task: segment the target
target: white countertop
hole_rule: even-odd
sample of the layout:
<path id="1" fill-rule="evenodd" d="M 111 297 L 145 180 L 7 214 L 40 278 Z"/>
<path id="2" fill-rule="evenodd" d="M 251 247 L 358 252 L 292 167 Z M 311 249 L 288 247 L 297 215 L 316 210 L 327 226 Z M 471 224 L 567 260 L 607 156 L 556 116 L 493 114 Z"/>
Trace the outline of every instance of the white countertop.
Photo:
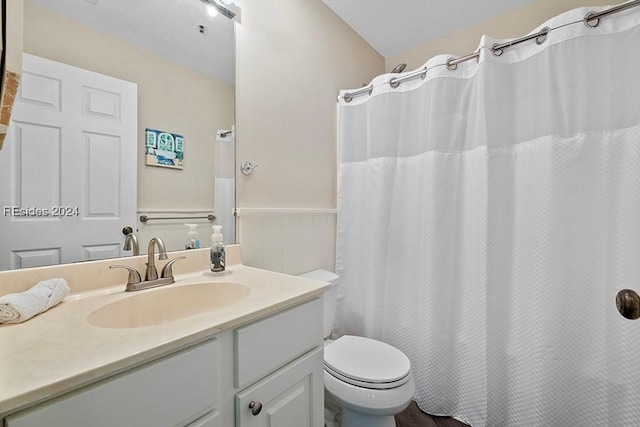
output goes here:
<path id="1" fill-rule="evenodd" d="M 0 416 L 70 391 L 198 342 L 223 330 L 243 324 L 320 295 L 327 286 L 321 282 L 235 264 L 229 267 L 225 276 L 213 277 L 203 271 L 176 275 L 176 283 L 168 286 L 179 286 L 200 282 L 233 282 L 247 286 L 250 290 L 248 296 L 236 303 L 220 309 L 154 326 L 124 329 L 111 329 L 93 326 L 86 320 L 92 312 L 116 300 L 130 297 L 153 289 L 127 293 L 122 285 L 72 294 L 57 306 L 23 323 L 0 325 Z"/>

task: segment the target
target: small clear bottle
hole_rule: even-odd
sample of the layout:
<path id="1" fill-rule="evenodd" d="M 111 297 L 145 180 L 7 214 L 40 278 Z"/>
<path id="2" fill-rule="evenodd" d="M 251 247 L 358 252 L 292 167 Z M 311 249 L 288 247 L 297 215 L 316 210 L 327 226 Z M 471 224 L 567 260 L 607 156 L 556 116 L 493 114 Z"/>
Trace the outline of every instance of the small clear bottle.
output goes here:
<path id="1" fill-rule="evenodd" d="M 212 245 L 210 251 L 210 268 L 212 272 L 221 272 L 225 271 L 225 247 L 223 239 L 222 231 L 222 226 L 218 225 L 212 226 L 213 233 L 211 236 Z"/>
<path id="2" fill-rule="evenodd" d="M 200 249 L 200 241 L 198 237 L 197 228 L 197 224 L 183 224 L 189 228 L 188 236 L 185 242 L 185 249 Z"/>

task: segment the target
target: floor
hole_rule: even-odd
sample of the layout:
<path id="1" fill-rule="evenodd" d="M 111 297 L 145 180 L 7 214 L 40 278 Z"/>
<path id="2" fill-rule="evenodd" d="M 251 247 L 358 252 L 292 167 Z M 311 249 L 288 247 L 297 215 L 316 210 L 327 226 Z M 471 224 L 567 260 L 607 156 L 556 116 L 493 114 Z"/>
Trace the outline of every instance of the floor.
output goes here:
<path id="1" fill-rule="evenodd" d="M 432 416 L 422 412 L 415 402 L 412 402 L 406 410 L 395 416 L 397 427 L 469 427 L 468 425 L 454 419 L 447 417 Z"/>

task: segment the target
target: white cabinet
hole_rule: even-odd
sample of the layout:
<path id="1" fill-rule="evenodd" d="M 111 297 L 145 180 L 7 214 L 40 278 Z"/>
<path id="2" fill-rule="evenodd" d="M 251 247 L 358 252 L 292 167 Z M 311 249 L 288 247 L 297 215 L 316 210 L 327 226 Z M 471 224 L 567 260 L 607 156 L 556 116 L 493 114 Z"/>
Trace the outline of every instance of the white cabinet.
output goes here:
<path id="1" fill-rule="evenodd" d="M 37 426 L 58 427 L 81 426 L 103 427 L 122 426 L 150 427 L 171 426 L 185 426 L 215 409 L 218 398 L 218 344 L 215 339 L 160 360 L 150 363 L 68 394 L 9 416 L 5 418 L 6 427 L 33 427 Z M 216 426 L 205 421 L 202 426 Z"/>
<path id="2" fill-rule="evenodd" d="M 323 325 L 323 308 L 321 299 L 315 299 L 235 330 L 234 337 L 236 353 L 234 383 L 237 388 L 245 388 L 235 397 L 236 427 L 242 427 L 321 427 L 323 423 L 323 349 L 322 345 Z M 251 382 L 255 383 L 247 386 Z"/>
<path id="3" fill-rule="evenodd" d="M 5 415 L 4 427 L 110 427 L 114 426 L 157 427 L 244 427 L 264 426 L 277 427 L 323 427 L 323 395 L 322 299 L 316 298 L 234 329 L 224 330 L 205 342 L 26 409 Z M 0 413 L 0 426 L 4 418 Z"/>
<path id="4" fill-rule="evenodd" d="M 323 422 L 323 353 L 322 348 L 316 348 L 273 374 L 251 386 L 236 395 L 236 427 L 321 427 Z"/>
<path id="5" fill-rule="evenodd" d="M 220 427 L 224 426 L 220 422 L 220 410 L 215 410 L 207 414 L 201 418 L 188 425 L 187 427 Z"/>

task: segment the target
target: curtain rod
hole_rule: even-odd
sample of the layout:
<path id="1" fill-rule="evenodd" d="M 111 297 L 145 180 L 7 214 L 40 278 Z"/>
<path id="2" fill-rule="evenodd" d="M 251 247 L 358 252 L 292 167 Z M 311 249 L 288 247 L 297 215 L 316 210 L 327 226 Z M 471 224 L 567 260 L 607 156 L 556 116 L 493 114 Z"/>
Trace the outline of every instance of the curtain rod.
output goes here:
<path id="1" fill-rule="evenodd" d="M 598 12 L 588 12 L 582 20 L 566 24 L 560 25 L 555 28 L 546 27 L 536 33 L 524 36 L 502 43 L 497 43 L 489 48 L 495 56 L 501 56 L 504 50 L 530 40 L 535 40 L 537 44 L 541 44 L 545 42 L 550 32 L 554 29 L 577 23 L 582 22 L 589 28 L 594 28 L 598 26 L 600 22 L 600 18 L 638 6 L 640 6 L 640 0 L 635 0 Z M 387 83 L 393 88 L 397 88 L 401 83 L 415 78 L 419 76 L 424 80 L 429 69 L 425 67 L 401 77 L 391 78 Z M 475 52 L 456 58 L 451 58 L 444 64 L 439 64 L 430 68 L 434 68 L 444 65 L 451 71 L 456 70 L 458 64 L 470 60 L 479 58 L 481 47 Z M 374 88 L 373 83 L 361 89 L 351 92 L 346 93 L 342 98 L 348 103 L 352 101 L 355 97 L 366 94 L 371 95 Z"/>
<path id="2" fill-rule="evenodd" d="M 205 4 L 213 7 L 225 17 L 233 20 L 235 18 L 236 14 L 236 13 L 229 9 L 226 5 L 222 3 L 218 0 L 200 0 Z"/>

